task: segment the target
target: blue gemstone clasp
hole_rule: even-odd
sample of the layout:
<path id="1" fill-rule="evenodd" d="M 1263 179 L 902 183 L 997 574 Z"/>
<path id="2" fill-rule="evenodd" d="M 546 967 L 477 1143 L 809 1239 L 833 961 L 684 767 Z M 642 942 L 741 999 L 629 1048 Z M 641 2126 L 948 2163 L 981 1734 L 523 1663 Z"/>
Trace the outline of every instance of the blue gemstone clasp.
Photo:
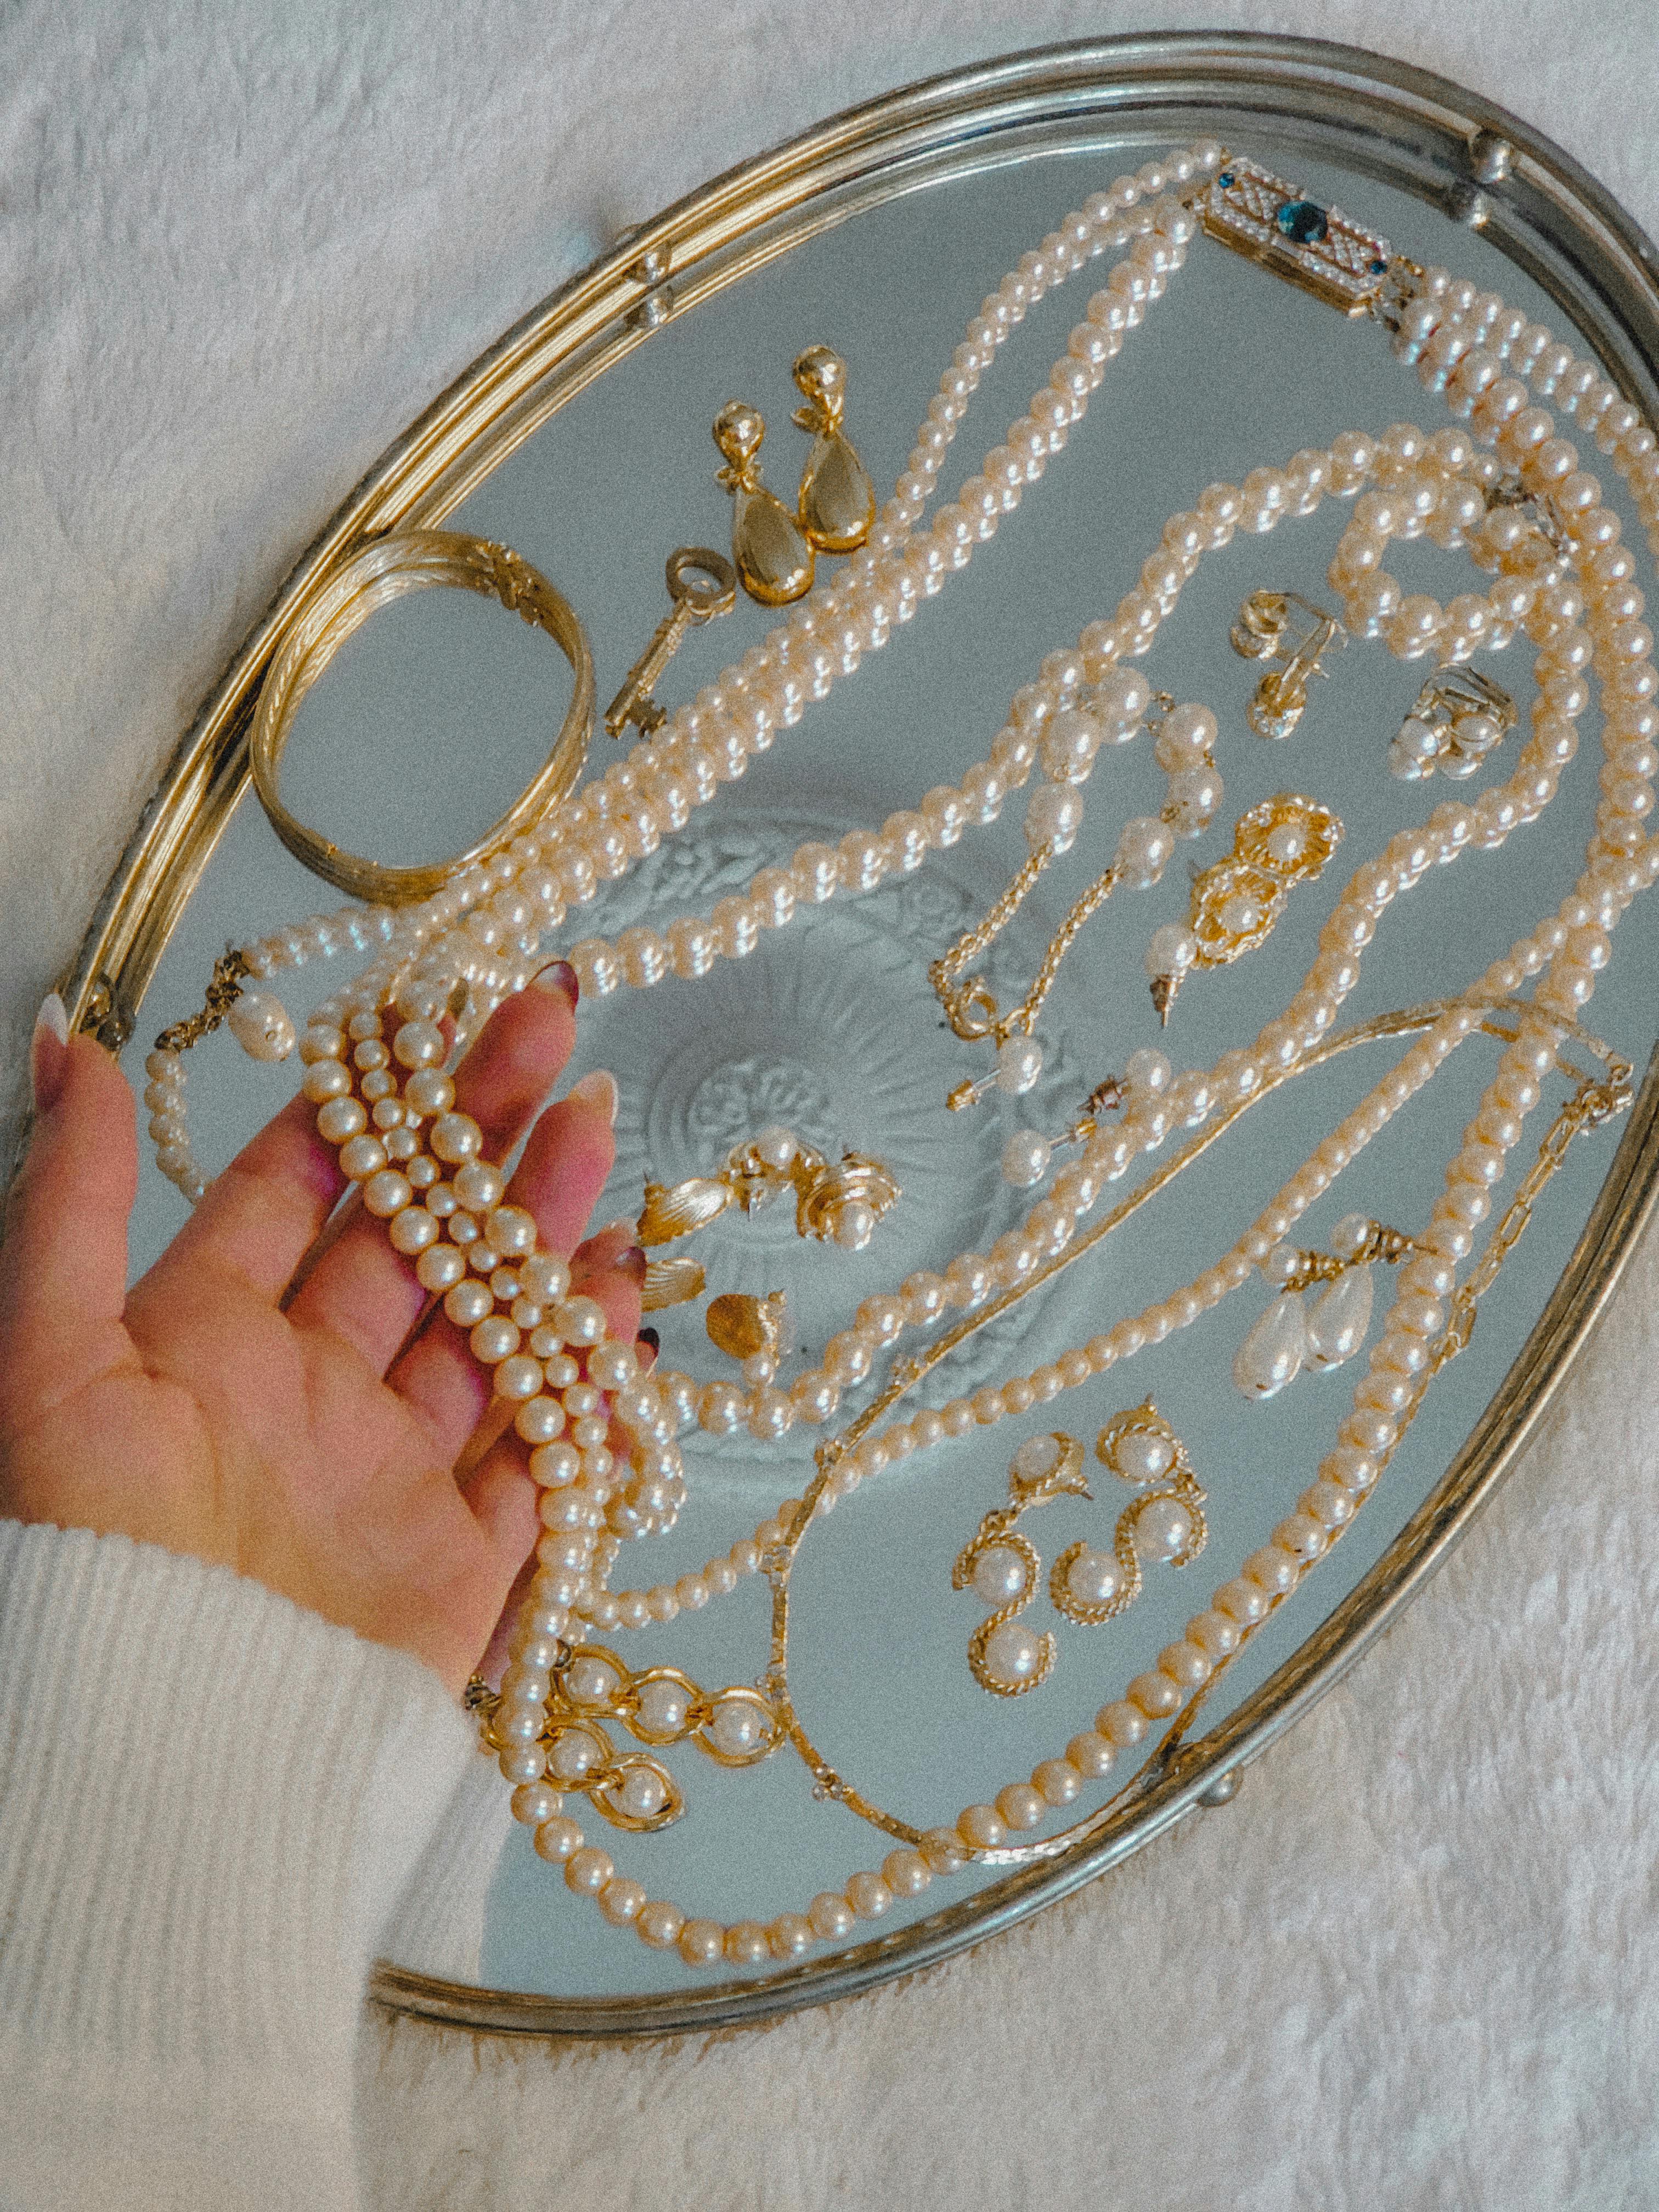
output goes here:
<path id="1" fill-rule="evenodd" d="M 1277 227 L 1283 235 L 1297 244 L 1314 244 L 1324 240 L 1329 231 L 1326 210 L 1315 203 L 1304 199 L 1289 199 L 1279 206 L 1275 217 Z"/>

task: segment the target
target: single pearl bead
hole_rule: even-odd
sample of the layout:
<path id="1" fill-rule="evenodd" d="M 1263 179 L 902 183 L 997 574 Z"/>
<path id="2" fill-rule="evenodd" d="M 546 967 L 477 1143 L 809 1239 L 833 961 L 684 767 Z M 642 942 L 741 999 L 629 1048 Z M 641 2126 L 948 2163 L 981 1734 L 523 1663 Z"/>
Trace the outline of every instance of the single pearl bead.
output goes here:
<path id="1" fill-rule="evenodd" d="M 1299 1370 L 1307 1351 L 1304 1311 L 1299 1294 L 1282 1293 L 1273 1299 L 1242 1340 L 1231 1370 L 1236 1384 L 1247 1397 L 1260 1401 L 1273 1395 L 1291 1381 Z"/>
<path id="2" fill-rule="evenodd" d="M 1141 1508 L 1133 1522 L 1133 1536 L 1137 1550 L 1144 1559 L 1156 1562 L 1170 1561 L 1185 1552 L 1192 1540 L 1194 1526 L 1190 1510 L 1179 1498 L 1155 1497 Z"/>
<path id="3" fill-rule="evenodd" d="M 1029 1036 L 1012 1036 L 998 1049 L 995 1086 L 1006 1095 L 1019 1095 L 1031 1089 L 1040 1077 L 1044 1062 L 1042 1046 Z"/>
<path id="4" fill-rule="evenodd" d="M 1109 1452 L 1112 1469 L 1125 1480 L 1139 1486 L 1157 1480 L 1170 1470 L 1176 1459 L 1175 1447 L 1170 1439 L 1161 1435 L 1132 1430 L 1115 1439 Z"/>
<path id="5" fill-rule="evenodd" d="M 1025 827 L 1027 843 L 1033 853 L 1050 845 L 1057 854 L 1067 851 L 1074 842 L 1083 819 L 1083 800 L 1069 785 L 1045 783 L 1034 791 L 1028 804 Z"/>
<path id="6" fill-rule="evenodd" d="M 983 1662 L 988 1672 L 999 1682 L 1018 1686 L 1033 1680 L 1040 1669 L 1043 1651 L 1038 1636 L 1015 1620 L 1005 1621 L 987 1638 L 983 1650 Z"/>
<path id="7" fill-rule="evenodd" d="M 1080 1605 L 1092 1607 L 1108 1605 L 1115 1599 L 1123 1585 L 1122 1571 L 1114 1554 L 1087 1547 L 1078 1554 L 1066 1571 L 1066 1589 L 1069 1595 Z"/>
<path id="8" fill-rule="evenodd" d="M 293 1051 L 296 1039 L 294 1023 L 279 1000 L 269 994 L 244 992 L 233 1004 L 225 1019 L 238 1043 L 252 1057 L 263 1061 L 281 1061 Z"/>
<path id="9" fill-rule="evenodd" d="M 974 1591 L 988 1606 L 997 1609 L 1024 1594 L 1028 1582 L 1027 1564 L 1020 1553 L 1008 1546 L 994 1546 L 981 1553 L 975 1567 L 972 1582 Z"/>
<path id="10" fill-rule="evenodd" d="M 1048 1170 L 1053 1152 L 1049 1140 L 1038 1131 L 1021 1128 L 1012 1133 L 1004 1146 L 1001 1157 L 1001 1172 L 1006 1182 L 1017 1188 L 1029 1187 L 1039 1182 Z"/>
<path id="11" fill-rule="evenodd" d="M 744 1699 L 726 1698 L 717 1702 L 707 1729 L 710 1740 L 721 1753 L 729 1758 L 744 1758 L 753 1753 L 767 1739 L 769 1732 L 766 1718 L 759 1708 Z"/>

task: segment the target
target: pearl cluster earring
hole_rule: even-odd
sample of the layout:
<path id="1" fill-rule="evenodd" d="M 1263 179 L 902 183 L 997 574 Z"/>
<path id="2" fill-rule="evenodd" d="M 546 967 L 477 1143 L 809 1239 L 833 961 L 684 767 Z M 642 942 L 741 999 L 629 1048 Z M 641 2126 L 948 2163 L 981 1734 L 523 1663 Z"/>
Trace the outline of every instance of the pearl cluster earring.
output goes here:
<path id="1" fill-rule="evenodd" d="M 1402 781 L 1416 781 L 1437 773 L 1455 780 L 1471 775 L 1517 722 L 1518 711 L 1511 696 L 1488 677 L 1471 669 L 1451 668 L 1426 681 L 1388 750 L 1390 772 Z"/>

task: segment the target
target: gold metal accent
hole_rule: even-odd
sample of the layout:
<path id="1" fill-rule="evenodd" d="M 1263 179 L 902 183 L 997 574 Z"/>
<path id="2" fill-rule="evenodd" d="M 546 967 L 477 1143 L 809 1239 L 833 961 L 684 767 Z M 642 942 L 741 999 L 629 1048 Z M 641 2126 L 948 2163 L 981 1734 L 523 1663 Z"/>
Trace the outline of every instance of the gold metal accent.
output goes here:
<path id="1" fill-rule="evenodd" d="M 222 1024 L 232 1007 L 242 995 L 242 983 L 252 973 L 243 951 L 231 947 L 216 961 L 206 991 L 203 1010 L 185 1020 L 170 1025 L 156 1036 L 155 1049 L 181 1054 Z"/>
<path id="2" fill-rule="evenodd" d="M 1413 1239 L 1402 1232 L 1372 1220 L 1365 1241 L 1353 1255 L 1343 1257 L 1315 1249 L 1293 1248 L 1297 1264 L 1294 1272 L 1274 1284 L 1280 1294 L 1299 1292 L 1316 1283 L 1334 1281 L 1353 1268 L 1380 1261 L 1396 1266 L 1419 1249 Z"/>
<path id="3" fill-rule="evenodd" d="M 1218 173 L 1196 201 L 1200 219 L 1206 234 L 1351 318 L 1369 313 L 1382 295 L 1395 258 L 1387 240 L 1354 223 L 1338 209 L 1309 201 L 1297 190 L 1249 160 L 1228 154 Z"/>
<path id="4" fill-rule="evenodd" d="M 988 1551 L 1005 1547 L 1018 1555 L 1025 1569 L 1024 1583 L 1018 1595 L 985 1617 L 968 1640 L 967 1656 L 970 1672 L 981 1687 L 998 1697 L 1018 1697 L 1042 1685 L 1052 1674 L 1058 1653 L 1053 1633 L 1046 1632 L 1037 1639 L 1039 1659 L 1035 1673 L 1017 1684 L 992 1674 L 985 1660 L 986 1646 L 996 1630 L 1026 1609 L 1036 1600 L 1042 1575 L 1042 1559 L 1027 1537 L 1016 1532 L 1016 1524 L 1024 1513 L 1066 1493 L 1091 1497 L 1083 1470 L 1083 1448 L 1079 1440 L 1060 1431 L 1048 1433 L 1058 1451 L 1051 1466 L 1035 1476 L 1021 1473 L 1018 1460 L 1040 1437 L 1030 1438 L 1016 1454 L 1009 1472 L 1010 1504 L 987 1511 L 975 1534 L 958 1554 L 951 1571 L 951 1589 L 959 1591 L 970 1588 L 980 1559 Z"/>
<path id="5" fill-rule="evenodd" d="M 741 1362 L 763 1352 L 775 1354 L 781 1339 L 786 1304 L 785 1294 L 779 1290 L 763 1298 L 739 1292 L 725 1293 L 711 1301 L 705 1313 L 706 1334 L 716 1348 Z"/>
<path id="6" fill-rule="evenodd" d="M 1306 709 L 1308 682 L 1328 672 L 1321 666 L 1322 656 L 1334 646 L 1346 646 L 1348 633 L 1337 617 L 1294 592 L 1262 590 L 1249 595 L 1229 635 L 1234 650 L 1244 658 L 1285 660 L 1283 668 L 1271 668 L 1261 677 L 1245 715 L 1250 727 L 1261 738 L 1279 740 L 1291 735 Z M 1291 611 L 1294 606 L 1309 617 L 1305 629 L 1293 624 Z"/>
<path id="7" fill-rule="evenodd" d="M 713 426 L 713 437 L 726 462 L 714 479 L 733 496 L 732 559 L 745 592 L 767 607 L 785 605 L 802 597 L 812 584 L 816 556 L 794 517 L 761 482 L 757 459 L 765 433 L 764 417 L 747 403 L 733 400 L 723 406 Z"/>
<path id="8" fill-rule="evenodd" d="M 682 546 L 669 556 L 665 567 L 667 586 L 673 605 L 658 625 L 644 653 L 635 664 L 605 714 L 605 727 L 612 738 L 619 738 L 629 722 L 647 736 L 663 726 L 667 716 L 653 696 L 657 683 L 689 629 L 731 612 L 736 602 L 737 577 L 729 561 L 708 547 Z"/>
<path id="9" fill-rule="evenodd" d="M 307 868 L 354 896 L 394 906 L 428 897 L 460 870 L 486 860 L 559 806 L 574 787 L 586 761 L 593 706 L 592 666 L 586 635 L 574 610 L 543 574 L 509 548 L 463 532 L 410 531 L 372 540 L 337 569 L 283 636 L 262 687 L 249 746 L 249 764 L 261 804 L 283 843 Z M 450 861 L 421 866 L 390 867 L 345 852 L 297 820 L 281 802 L 278 769 L 299 707 L 338 650 L 381 607 L 408 592 L 438 586 L 457 586 L 499 599 L 503 607 L 550 635 L 572 665 L 572 697 L 547 761 L 511 808 L 483 838 Z"/>
<path id="10" fill-rule="evenodd" d="M 700 1262 L 686 1255 L 664 1259 L 647 1262 L 641 1291 L 641 1311 L 647 1313 L 666 1310 L 700 1297 L 705 1287 L 705 1272 Z"/>
<path id="11" fill-rule="evenodd" d="M 809 543 L 817 550 L 838 555 L 851 552 L 865 543 L 875 518 L 877 497 L 868 473 L 843 428 L 847 372 L 845 362 L 828 346 L 816 345 L 805 349 L 793 362 L 792 374 L 808 404 L 793 412 L 795 426 L 813 434 L 814 442 L 800 481 L 797 506 L 801 528 Z"/>
<path id="12" fill-rule="evenodd" d="M 636 1239 L 647 1250 L 691 1233 L 719 1217 L 735 1200 L 735 1189 L 726 1181 L 706 1177 L 691 1177 L 671 1187 L 648 1181 L 644 1187 L 644 1205 L 636 1226 Z"/>
<path id="13" fill-rule="evenodd" d="M 1145 1578 L 1133 1534 L 1140 1514 L 1155 1501 L 1173 1498 L 1188 1509 L 1193 1528 L 1188 1543 L 1168 1563 L 1178 1568 L 1191 1563 L 1202 1551 L 1207 1540 L 1207 1526 L 1202 1509 L 1206 1496 L 1198 1481 L 1183 1443 L 1150 1397 L 1136 1407 L 1120 1413 L 1100 1431 L 1096 1448 L 1096 1457 L 1118 1478 L 1138 1487 L 1139 1493 L 1120 1514 L 1114 1532 L 1114 1551 L 1125 1580 L 1113 1598 L 1097 1604 L 1078 1600 L 1067 1587 L 1072 1565 L 1091 1547 L 1086 1538 L 1077 1540 L 1057 1556 L 1049 1580 L 1050 1601 L 1065 1617 L 1080 1626 L 1099 1626 L 1126 1611 L 1139 1596 Z M 1144 1480 L 1124 1471 L 1116 1462 L 1116 1447 L 1131 1434 L 1154 1435 L 1170 1443 L 1174 1456 L 1165 1474 Z"/>

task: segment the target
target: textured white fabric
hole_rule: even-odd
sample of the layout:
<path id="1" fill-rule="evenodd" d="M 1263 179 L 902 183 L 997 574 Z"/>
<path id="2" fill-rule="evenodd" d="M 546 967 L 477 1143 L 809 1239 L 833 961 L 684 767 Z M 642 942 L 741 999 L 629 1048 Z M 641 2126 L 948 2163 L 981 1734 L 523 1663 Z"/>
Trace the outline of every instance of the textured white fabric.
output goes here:
<path id="1" fill-rule="evenodd" d="M 231 1572 L 127 1540 L 0 1521 L 0 2207 L 290 2207 L 307 2212 L 356 2204 L 352 2063 L 362 1979 L 386 1919 L 473 1750 L 474 1734 L 435 1676 L 410 1657 L 358 1639 Z"/>
<path id="2" fill-rule="evenodd" d="M 372 2021 L 359 2075 L 376 2202 L 400 2211 L 576 2199 L 594 2209 L 997 2203 L 1074 2208 L 1633 2208 L 1659 2203 L 1659 1966 L 1651 1842 L 1659 1764 L 1655 1344 L 1659 1252 L 1650 1246 L 1561 1409 L 1467 1547 L 1396 1632 L 1248 1782 L 1242 1797 L 1017 1935 L 909 1987 L 714 2045 L 553 2050 Z M 16 0 L 0 22 L 0 1013 L 18 1043 L 193 705 L 313 531 L 377 453 L 451 376 L 616 228 L 841 105 L 935 70 L 1043 39 L 1206 23 L 1324 34 L 1395 52 L 1508 102 L 1564 143 L 1650 226 L 1659 218 L 1651 108 L 1659 37 L 1652 1 L 1297 0 L 1279 7 L 986 0 L 360 0 L 351 9 L 199 0 L 126 10 Z"/>

